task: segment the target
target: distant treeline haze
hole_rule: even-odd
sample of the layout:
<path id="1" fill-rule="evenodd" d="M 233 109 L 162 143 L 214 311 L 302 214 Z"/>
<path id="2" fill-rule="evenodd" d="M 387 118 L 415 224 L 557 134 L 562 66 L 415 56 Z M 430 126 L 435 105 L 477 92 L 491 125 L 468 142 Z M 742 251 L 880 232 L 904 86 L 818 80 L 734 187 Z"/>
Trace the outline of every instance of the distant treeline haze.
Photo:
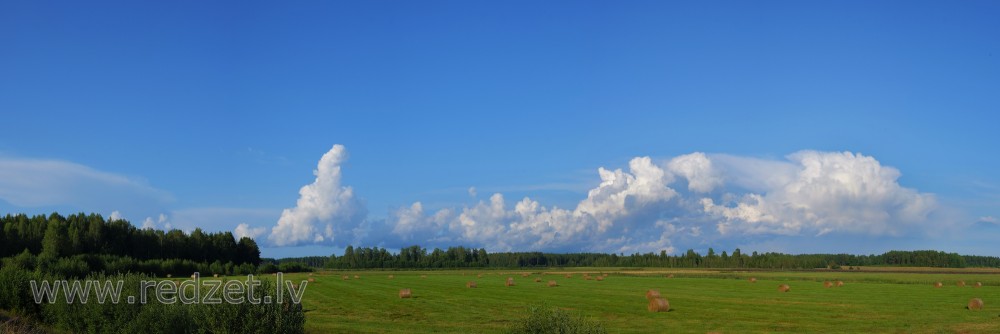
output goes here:
<path id="1" fill-rule="evenodd" d="M 661 267 L 684 268 L 741 268 L 786 269 L 833 268 L 855 266 L 908 266 L 960 268 L 967 267 L 1000 267 L 1000 258 L 989 256 L 973 256 L 935 251 L 892 251 L 879 255 L 823 254 L 807 254 L 795 255 L 776 253 L 744 253 L 738 248 L 731 253 L 724 252 L 716 253 L 711 247 L 704 256 L 691 249 L 680 255 L 669 255 L 665 252 L 637 254 L 571 253 L 566 254 L 531 252 L 508 252 L 490 253 L 481 248 L 450 247 L 444 250 L 436 248 L 430 252 L 418 245 L 401 249 L 399 253 L 392 253 L 383 248 L 347 247 L 342 256 L 289 258 L 282 259 L 278 262 L 300 262 L 311 266 L 340 269 L 389 268 L 448 268 L 481 267 L 507 268 L 518 267 Z"/>

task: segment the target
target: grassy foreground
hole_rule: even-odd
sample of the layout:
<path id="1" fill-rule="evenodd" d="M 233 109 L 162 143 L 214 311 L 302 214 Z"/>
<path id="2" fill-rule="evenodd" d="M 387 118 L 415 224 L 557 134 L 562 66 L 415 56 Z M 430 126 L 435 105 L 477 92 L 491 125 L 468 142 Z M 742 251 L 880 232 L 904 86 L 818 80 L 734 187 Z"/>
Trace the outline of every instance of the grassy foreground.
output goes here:
<path id="1" fill-rule="evenodd" d="M 990 271 L 961 273 L 875 272 L 734 272 L 730 271 L 605 269 L 586 268 L 545 271 L 364 271 L 315 273 L 305 293 L 306 331 L 310 333 L 489 333 L 500 332 L 515 320 L 524 317 L 529 306 L 543 304 L 568 310 L 600 322 L 612 333 L 745 333 L 749 332 L 940 333 L 1000 333 L 1000 274 Z M 664 313 L 647 312 L 644 291 L 657 288 L 669 301 L 672 311 Z M 973 297 L 985 300 L 985 310 L 971 311 L 964 306 Z M 585 280 L 582 275 L 585 271 L 593 276 L 603 272 L 611 274 L 603 281 Z M 412 288 L 413 299 L 400 299 L 397 294 L 400 288 Z M 843 280 L 844 287 L 824 288 L 823 280 Z M 789 284 L 792 292 L 778 293 L 778 284 Z M 507 277 L 514 277 L 516 286 L 503 286 Z M 466 281 L 476 281 L 479 288 L 465 288 Z M 290 279 L 305 280 L 306 274 L 293 274 Z M 559 287 L 546 287 L 548 280 L 557 281 Z M 964 280 L 969 286 L 957 287 L 958 280 Z M 941 288 L 932 287 L 937 280 L 945 285 Z M 980 288 L 971 287 L 977 281 L 985 285 Z M 757 283 L 747 282 L 749 277 L 757 277 Z"/>

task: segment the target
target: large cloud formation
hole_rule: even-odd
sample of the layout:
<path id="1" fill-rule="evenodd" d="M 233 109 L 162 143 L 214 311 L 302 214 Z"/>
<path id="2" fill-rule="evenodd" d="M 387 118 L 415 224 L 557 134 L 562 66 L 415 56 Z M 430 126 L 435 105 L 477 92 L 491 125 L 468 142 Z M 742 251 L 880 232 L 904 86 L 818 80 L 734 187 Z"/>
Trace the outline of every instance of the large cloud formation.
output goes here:
<path id="1" fill-rule="evenodd" d="M 367 212 L 363 205 L 356 199 L 352 188 L 341 185 L 341 165 L 347 158 L 346 149 L 341 145 L 334 145 L 332 149 L 322 156 L 314 173 L 315 177 L 314 182 L 301 188 L 299 192 L 300 196 L 294 208 L 284 210 L 268 238 L 271 243 L 277 246 L 286 246 L 307 243 L 333 243 L 336 235 L 357 225 L 363 220 Z"/>
<path id="2" fill-rule="evenodd" d="M 697 152 L 658 162 L 648 157 L 632 158 L 627 169 L 598 169 L 600 183 L 572 208 L 546 206 L 528 197 L 511 202 L 498 192 L 472 205 L 427 212 L 420 201 L 388 213 L 385 219 L 369 219 L 363 204 L 356 199 L 352 188 L 341 185 L 340 167 L 346 157 L 344 146 L 336 145 L 320 159 L 315 182 L 302 188 L 297 206 L 284 211 L 268 239 L 276 246 L 321 243 L 343 246 L 349 243 L 398 247 L 412 244 L 433 245 L 464 245 L 497 250 L 543 250 L 641 252 L 665 250 L 673 253 L 676 241 L 693 242 L 759 235 L 789 236 L 838 234 L 873 236 L 899 236 L 922 230 L 937 206 L 934 196 L 901 186 L 898 182 L 901 173 L 893 167 L 883 166 L 873 157 L 847 152 L 800 151 L 779 160 L 708 154 Z"/>

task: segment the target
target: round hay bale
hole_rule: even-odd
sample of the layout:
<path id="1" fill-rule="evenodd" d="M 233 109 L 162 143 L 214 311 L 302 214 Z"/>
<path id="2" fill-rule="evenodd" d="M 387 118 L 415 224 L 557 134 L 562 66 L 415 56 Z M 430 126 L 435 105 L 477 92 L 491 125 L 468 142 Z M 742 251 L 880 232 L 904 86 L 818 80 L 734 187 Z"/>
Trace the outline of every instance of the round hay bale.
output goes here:
<path id="1" fill-rule="evenodd" d="M 973 286 L 976 288 L 978 288 L 982 287 L 982 283 L 980 282 L 976 282 Z"/>
<path id="2" fill-rule="evenodd" d="M 167 274 L 166 277 L 168 278 L 172 278 L 172 275 L 171 274 Z"/>
<path id="3" fill-rule="evenodd" d="M 666 276 L 668 277 L 666 278 L 674 278 L 674 274 L 670 274 Z"/>
<path id="4" fill-rule="evenodd" d="M 540 278 L 536 277 L 534 281 L 537 283 L 537 282 L 541 282 L 543 280 Z"/>
<path id="5" fill-rule="evenodd" d="M 309 279 L 308 277 L 308 282 L 313 283 L 316 281 L 315 278 L 311 277 Z"/>
<path id="6" fill-rule="evenodd" d="M 754 277 L 750 277 L 749 280 L 750 283 L 756 283 L 757 279 Z"/>
<path id="7" fill-rule="evenodd" d="M 550 287 L 556 287 L 559 285 L 555 282 L 557 281 L 551 281 L 551 280 L 547 282 L 547 286 Z"/>
<path id="8" fill-rule="evenodd" d="M 956 282 L 956 286 L 961 287 L 965 287 L 966 285 L 964 281 L 960 280 Z"/>
<path id="9" fill-rule="evenodd" d="M 572 278 L 572 275 L 570 274 L 565 274 L 564 277 L 567 278 Z"/>
<path id="10" fill-rule="evenodd" d="M 505 286 L 510 287 L 515 285 L 514 283 L 514 279 L 512 277 L 508 277 L 505 283 Z"/>
<path id="11" fill-rule="evenodd" d="M 837 280 L 839 281 L 836 281 L 836 287 L 841 287 L 845 284 L 843 283 L 845 282 Z"/>
<path id="12" fill-rule="evenodd" d="M 825 281 L 823 284 L 825 288 L 829 288 L 833 287 L 834 284 L 833 283 L 829 281 Z"/>
<path id="13" fill-rule="evenodd" d="M 940 282 L 936 282 L 934 285 L 935 288 L 940 288 L 944 285 Z"/>
<path id="14" fill-rule="evenodd" d="M 589 276 L 584 277 L 585 280 L 593 280 L 593 278 Z"/>
<path id="15" fill-rule="evenodd" d="M 342 278 L 344 280 L 349 280 L 349 276 L 347 275 L 343 275 Z"/>
<path id="16" fill-rule="evenodd" d="M 394 275 L 388 275 L 388 279 L 394 279 Z"/>
<path id="17" fill-rule="evenodd" d="M 530 276 L 530 273 L 522 273 L 521 275 L 522 277 L 526 277 Z"/>
<path id="18" fill-rule="evenodd" d="M 314 274 L 313 273 L 309 273 L 308 276 L 314 276 Z"/>
<path id="19" fill-rule="evenodd" d="M 219 276 L 219 274 L 213 274 L 214 279 L 215 278 L 218 278 Z"/>
<path id="20" fill-rule="evenodd" d="M 412 297 L 412 293 L 411 289 L 401 289 L 399 292 L 399 298 L 410 298 Z"/>
<path id="21" fill-rule="evenodd" d="M 665 298 L 659 297 L 649 299 L 648 308 L 647 306 L 648 311 L 653 312 L 668 312 L 670 307 L 669 306 L 669 302 Z"/>
<path id="22" fill-rule="evenodd" d="M 477 278 L 482 278 L 483 276 L 483 274 L 479 274 L 478 273 Z"/>
<path id="23" fill-rule="evenodd" d="M 650 289 L 645 293 L 646 298 L 649 299 L 662 297 L 659 291 Z"/>
<path id="24" fill-rule="evenodd" d="M 601 276 L 606 277 L 610 276 L 609 275 L 608 273 L 605 273 Z"/>
<path id="25" fill-rule="evenodd" d="M 982 310 L 984 306 L 983 301 L 979 298 L 973 298 L 969 300 L 967 307 L 970 310 Z"/>
<path id="26" fill-rule="evenodd" d="M 196 279 L 198 275 L 197 271 L 196 273 L 195 273 L 191 275 L 191 279 Z"/>
<path id="27" fill-rule="evenodd" d="M 420 278 L 424 278 L 423 279 L 427 278 L 427 275 L 421 275 Z"/>
<path id="28" fill-rule="evenodd" d="M 360 279 L 360 276 L 358 275 L 354 275 L 354 279 Z"/>
<path id="29" fill-rule="evenodd" d="M 596 281 L 602 281 L 604 280 L 604 276 L 598 276 L 594 279 L 596 279 Z"/>
<path id="30" fill-rule="evenodd" d="M 786 292 L 790 291 L 790 286 L 787 284 L 781 284 L 780 286 L 779 284 L 778 291 L 781 292 Z"/>
<path id="31" fill-rule="evenodd" d="M 466 283 L 467 288 L 477 288 L 477 285 L 475 281 L 470 281 Z"/>

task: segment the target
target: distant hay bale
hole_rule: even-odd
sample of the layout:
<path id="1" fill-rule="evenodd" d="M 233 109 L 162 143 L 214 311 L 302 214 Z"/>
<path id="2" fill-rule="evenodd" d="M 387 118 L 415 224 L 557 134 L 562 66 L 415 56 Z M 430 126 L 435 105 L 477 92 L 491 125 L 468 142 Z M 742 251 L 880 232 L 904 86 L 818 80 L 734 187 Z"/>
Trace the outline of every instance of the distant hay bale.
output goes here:
<path id="1" fill-rule="evenodd" d="M 410 298 L 412 297 L 412 293 L 411 289 L 401 289 L 399 292 L 399 298 Z"/>
<path id="2" fill-rule="evenodd" d="M 609 275 L 608 273 L 605 273 L 601 276 L 606 277 L 610 276 Z"/>
<path id="3" fill-rule="evenodd" d="M 198 273 L 193 274 L 191 275 L 191 279 L 196 279 L 198 275 Z"/>
<path id="4" fill-rule="evenodd" d="M 836 281 L 836 287 L 841 287 L 845 284 L 843 283 L 845 282 L 837 280 L 839 281 Z"/>
<path id="5" fill-rule="evenodd" d="M 522 273 L 521 275 L 522 277 L 526 277 L 530 276 L 530 273 Z"/>
<path id="6" fill-rule="evenodd" d="M 649 299 L 662 297 L 659 291 L 650 289 L 645 293 L 646 298 Z"/>
<path id="7" fill-rule="evenodd" d="M 969 300 L 967 307 L 970 310 L 982 310 L 984 306 L 983 301 L 979 298 L 973 298 Z"/>
<path id="8" fill-rule="evenodd" d="M 479 274 L 478 273 L 477 278 L 482 278 L 483 276 L 483 274 Z"/>
<path id="9" fill-rule="evenodd" d="M 394 279 L 394 275 L 388 275 L 388 279 Z"/>
<path id="10" fill-rule="evenodd" d="M 219 276 L 219 274 L 213 274 L 214 279 L 215 278 L 218 278 Z"/>
<path id="11" fill-rule="evenodd" d="M 674 274 L 670 274 L 665 278 L 674 278 Z"/>
<path id="12" fill-rule="evenodd" d="M 172 278 L 172 275 L 171 274 L 167 274 L 166 277 L 168 278 Z"/>
<path id="13" fill-rule="evenodd" d="M 354 275 L 354 279 L 360 279 L 360 276 L 358 275 Z"/>
<path id="14" fill-rule="evenodd" d="M 668 301 L 664 298 L 660 297 L 656 297 L 648 300 L 649 301 L 647 309 L 651 312 L 669 312 L 669 305 Z"/>
<path id="15" fill-rule="evenodd" d="M 976 282 L 973 286 L 976 288 L 978 288 L 982 287 L 982 283 L 980 282 Z"/>
<path id="16" fill-rule="evenodd" d="M 421 275 L 420 278 L 427 278 L 427 275 Z"/>
<path id="17" fill-rule="evenodd" d="M 344 280 L 349 280 L 349 276 L 347 275 L 343 275 L 342 278 Z"/>
<path id="18" fill-rule="evenodd" d="M 589 276 L 584 277 L 585 280 L 593 280 L 593 278 Z"/>
<path id="19" fill-rule="evenodd" d="M 790 291 L 790 286 L 787 284 L 781 284 L 780 286 L 779 284 L 778 291 L 781 292 L 786 292 Z"/>
<path id="20" fill-rule="evenodd" d="M 825 281 L 823 284 L 825 288 L 829 288 L 833 287 L 834 284 L 833 283 L 829 281 Z"/>
<path id="21" fill-rule="evenodd" d="M 961 287 L 965 287 L 966 285 L 964 281 L 960 280 L 956 282 L 956 286 Z"/>
<path id="22" fill-rule="evenodd" d="M 308 276 L 313 276 L 314 274 L 313 273 L 309 273 Z"/>
<path id="23" fill-rule="evenodd" d="M 940 282 L 936 282 L 934 285 L 935 288 L 940 288 L 944 285 Z"/>
<path id="24" fill-rule="evenodd" d="M 559 285 L 554 281 L 551 280 L 547 282 L 547 286 L 550 287 L 556 287 Z"/>
<path id="25" fill-rule="evenodd" d="M 750 277 L 749 280 L 750 283 L 756 283 L 757 279 L 754 277 Z"/>
<path id="26" fill-rule="evenodd" d="M 542 280 L 541 278 L 537 277 L 536 277 L 534 281 L 537 283 L 537 282 L 541 282 Z"/>
<path id="27" fill-rule="evenodd" d="M 604 276 L 597 276 L 595 279 L 598 281 L 602 281 L 604 280 Z"/>
<path id="28" fill-rule="evenodd" d="M 564 277 L 567 278 L 572 278 L 572 274 L 565 274 Z"/>
<path id="29" fill-rule="evenodd" d="M 514 286 L 514 279 L 512 277 L 508 277 L 505 283 L 505 286 Z"/>
<path id="30" fill-rule="evenodd" d="M 477 285 L 475 281 L 470 281 L 466 283 L 467 288 L 477 288 Z"/>

